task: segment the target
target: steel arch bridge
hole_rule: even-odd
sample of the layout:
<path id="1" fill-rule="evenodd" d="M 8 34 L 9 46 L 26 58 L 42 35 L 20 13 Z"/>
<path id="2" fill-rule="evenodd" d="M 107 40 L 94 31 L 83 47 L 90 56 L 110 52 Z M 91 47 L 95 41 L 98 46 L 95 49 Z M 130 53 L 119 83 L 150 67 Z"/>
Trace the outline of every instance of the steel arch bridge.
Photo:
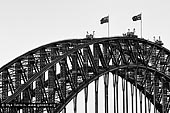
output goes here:
<path id="1" fill-rule="evenodd" d="M 0 113 L 41 113 L 45 111 L 47 113 L 59 113 L 61 112 L 66 113 L 66 105 L 72 100 L 74 100 L 74 105 L 73 112 L 77 113 L 77 96 L 82 89 L 85 93 L 85 113 L 87 113 L 88 85 L 93 82 L 95 83 L 95 113 L 98 113 L 99 93 L 98 89 L 99 85 L 98 81 L 102 75 L 104 78 L 104 90 L 105 100 L 104 105 L 105 113 L 108 113 L 108 104 L 109 98 L 108 92 L 109 76 L 113 76 L 113 100 L 114 104 L 113 108 L 115 113 L 119 113 L 119 107 L 123 109 L 123 113 L 128 113 L 141 112 L 150 113 L 151 108 L 150 104 L 154 105 L 154 112 L 168 113 L 170 108 L 170 51 L 162 46 L 163 45 L 161 41 L 153 42 L 134 36 L 125 36 L 101 38 L 97 38 L 89 39 L 91 38 L 65 40 L 51 43 L 37 48 L 26 53 L 18 57 L 0 68 Z M 121 85 L 122 83 L 122 98 L 123 104 L 119 106 L 119 84 L 118 78 L 122 78 Z M 131 111 L 129 111 L 130 106 L 127 102 L 131 100 Z M 139 92 L 139 100 L 137 97 L 137 89 Z"/>

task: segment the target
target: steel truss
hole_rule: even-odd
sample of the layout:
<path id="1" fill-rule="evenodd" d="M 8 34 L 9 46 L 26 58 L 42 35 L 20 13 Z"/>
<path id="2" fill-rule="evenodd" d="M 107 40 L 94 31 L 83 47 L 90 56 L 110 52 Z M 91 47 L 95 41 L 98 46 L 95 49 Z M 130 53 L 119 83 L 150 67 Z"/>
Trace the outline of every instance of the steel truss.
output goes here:
<path id="1" fill-rule="evenodd" d="M 114 112 L 118 113 L 119 102 L 118 100 L 119 96 L 118 91 L 118 78 L 122 77 L 123 109 L 123 113 L 128 113 L 129 108 L 127 102 L 130 100 L 128 90 L 131 90 L 132 108 L 132 113 L 133 113 L 140 109 L 140 113 L 145 112 L 150 112 L 150 103 L 154 104 L 154 110 L 163 113 L 168 113 L 170 108 L 170 89 L 169 85 L 170 79 L 170 51 L 163 47 L 158 43 L 151 42 L 147 40 L 134 37 L 123 36 L 123 37 L 96 38 L 92 39 L 79 39 L 67 40 L 51 43 L 37 48 L 22 55 L 0 68 L 0 112 L 5 113 L 13 112 L 14 113 L 20 112 L 21 108 L 23 113 L 32 113 L 37 112 L 42 113 L 44 110 L 49 113 L 57 112 L 56 113 L 62 112 L 66 113 L 66 106 L 72 99 L 74 102 L 74 113 L 77 113 L 77 96 L 80 91 L 84 89 L 85 97 L 85 113 L 87 113 L 88 89 L 88 85 L 95 80 L 95 113 L 98 113 L 98 98 L 99 77 L 104 76 L 105 113 L 108 113 L 108 91 L 109 79 L 110 73 L 113 77 L 114 105 Z M 140 100 L 140 108 L 138 108 L 137 102 L 133 101 L 134 97 L 137 98 L 137 89 L 139 90 Z M 142 109 L 142 102 L 145 103 L 145 109 Z M 145 101 L 143 102 L 142 95 L 145 95 Z M 146 97 L 150 101 L 147 105 Z M 127 85 L 131 82 L 131 86 Z M 134 112 L 134 106 L 136 107 L 135 110 Z"/>

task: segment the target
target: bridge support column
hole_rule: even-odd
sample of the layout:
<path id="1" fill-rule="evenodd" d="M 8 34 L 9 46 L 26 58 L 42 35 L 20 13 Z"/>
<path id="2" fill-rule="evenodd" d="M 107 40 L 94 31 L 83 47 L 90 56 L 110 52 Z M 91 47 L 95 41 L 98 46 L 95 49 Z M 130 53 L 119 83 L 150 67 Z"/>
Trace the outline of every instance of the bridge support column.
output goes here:
<path id="1" fill-rule="evenodd" d="M 128 83 L 127 78 L 128 80 L 127 68 L 125 72 L 126 85 L 126 113 L 128 113 L 128 100 L 129 102 L 128 97 L 129 97 L 128 94 Z"/>
<path id="2" fill-rule="evenodd" d="M 89 77 L 88 72 L 88 49 L 86 46 L 84 49 L 83 47 L 83 52 L 84 60 L 83 65 L 85 74 L 85 78 L 89 79 L 87 78 Z M 85 100 L 85 113 L 89 112 L 87 111 L 88 107 L 87 109 L 88 95 L 88 86 L 84 88 Z"/>
<path id="3" fill-rule="evenodd" d="M 104 75 L 104 79 L 105 91 L 105 113 L 108 113 L 108 91 L 109 77 L 109 73 L 108 73 Z"/>
<path id="4" fill-rule="evenodd" d="M 77 113 L 77 95 L 76 95 L 73 100 L 74 109 L 74 113 Z"/>
<path id="5" fill-rule="evenodd" d="M 134 87 L 132 83 L 131 86 L 131 97 L 132 101 L 131 99 L 132 105 L 132 113 L 134 113 Z"/>
<path id="6" fill-rule="evenodd" d="M 105 113 L 106 113 L 110 112 L 108 110 L 108 92 L 109 78 L 109 73 L 107 73 L 104 75 L 104 79 L 105 91 Z M 108 46 L 109 44 L 108 43 L 104 43 L 103 46 L 103 50 L 104 58 L 107 66 L 108 64 L 109 66 L 109 53 Z"/>
<path id="7" fill-rule="evenodd" d="M 95 80 L 95 113 L 98 113 L 98 89 L 99 79 Z"/>
<path id="8" fill-rule="evenodd" d="M 138 69 L 137 67 L 135 70 L 135 76 L 134 74 L 135 78 L 135 94 L 136 106 L 136 113 L 138 113 L 138 91 L 137 87 L 138 83 L 138 78 L 137 74 L 139 70 Z"/>
<path id="9" fill-rule="evenodd" d="M 158 90 L 159 84 L 159 80 L 156 74 L 156 71 L 154 74 L 154 82 L 153 80 L 154 87 L 153 85 L 154 89 L 154 92 L 153 90 L 154 94 L 154 113 L 157 113 L 156 105 L 158 97 L 158 95 L 159 91 L 158 93 L 159 88 Z"/>
<path id="10" fill-rule="evenodd" d="M 93 46 L 94 60 L 96 68 L 97 73 L 98 71 L 99 61 L 99 57 L 97 49 L 97 44 L 94 44 Z M 95 113 L 98 113 L 98 89 L 99 79 L 96 79 L 95 82 Z"/>
<path id="11" fill-rule="evenodd" d="M 115 78 L 116 80 L 116 74 L 114 74 L 113 77 L 113 100 L 114 102 L 113 101 L 114 105 L 113 110 L 114 108 L 113 112 L 114 110 L 114 113 L 118 113 L 116 111 L 116 83 Z"/>
<path id="12" fill-rule="evenodd" d="M 60 74 L 61 72 L 61 88 L 63 100 L 64 100 L 63 103 L 65 103 L 66 95 L 66 68 L 65 63 L 66 63 L 64 58 L 61 62 L 60 60 L 61 69 Z M 62 113 L 66 113 L 66 108 L 65 106 L 62 112 Z"/>
<path id="13" fill-rule="evenodd" d="M 117 92 L 119 92 L 118 88 L 119 90 L 118 85 L 119 77 L 118 76 L 118 72 L 116 71 L 115 77 L 116 89 L 116 101 L 117 107 L 116 105 L 117 109 L 117 113 L 119 113 L 119 102 L 118 97 L 119 99 L 119 93 Z"/>
<path id="14" fill-rule="evenodd" d="M 85 113 L 88 113 L 87 109 L 88 111 L 87 107 L 88 97 L 88 86 L 84 89 L 85 97 Z"/>
<path id="15" fill-rule="evenodd" d="M 72 56 L 72 63 L 73 61 L 72 66 L 72 74 L 73 82 L 75 89 L 77 86 L 77 64 L 78 66 L 77 61 L 77 55 L 78 54 L 74 53 L 70 56 Z M 74 109 L 74 113 L 77 113 L 77 95 L 76 95 L 73 100 Z"/>
<path id="16" fill-rule="evenodd" d="M 123 98 L 123 113 L 125 113 L 125 80 L 126 79 L 122 78 L 122 86 Z"/>

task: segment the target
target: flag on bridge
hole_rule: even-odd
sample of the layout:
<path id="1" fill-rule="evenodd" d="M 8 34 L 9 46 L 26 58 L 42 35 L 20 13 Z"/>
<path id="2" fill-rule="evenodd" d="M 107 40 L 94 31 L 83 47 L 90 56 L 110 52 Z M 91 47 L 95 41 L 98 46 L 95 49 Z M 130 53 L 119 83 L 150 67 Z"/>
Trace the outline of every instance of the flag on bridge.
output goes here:
<path id="1" fill-rule="evenodd" d="M 141 14 L 139 14 L 137 15 L 132 17 L 133 22 L 134 21 L 141 20 Z"/>
<path id="2" fill-rule="evenodd" d="M 132 17 L 132 20 L 135 21 L 141 20 L 140 23 L 141 21 L 141 37 L 142 39 L 142 13 L 141 13 L 137 15 Z"/>
<path id="3" fill-rule="evenodd" d="M 107 17 L 103 17 L 100 21 L 101 24 L 106 23 L 110 22 L 109 21 L 109 16 L 105 16 Z"/>

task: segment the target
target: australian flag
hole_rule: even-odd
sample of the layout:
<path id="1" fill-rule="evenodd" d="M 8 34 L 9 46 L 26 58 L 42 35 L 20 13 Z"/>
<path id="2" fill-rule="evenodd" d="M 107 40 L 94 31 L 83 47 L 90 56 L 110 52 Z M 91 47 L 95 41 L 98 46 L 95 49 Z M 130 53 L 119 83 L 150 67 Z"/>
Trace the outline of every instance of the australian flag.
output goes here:
<path id="1" fill-rule="evenodd" d="M 137 15 L 132 17 L 133 22 L 134 21 L 141 20 L 141 14 L 139 14 Z"/>
<path id="2" fill-rule="evenodd" d="M 101 24 L 106 23 L 110 22 L 109 21 L 109 16 L 105 16 L 107 17 L 103 17 L 100 21 Z"/>

